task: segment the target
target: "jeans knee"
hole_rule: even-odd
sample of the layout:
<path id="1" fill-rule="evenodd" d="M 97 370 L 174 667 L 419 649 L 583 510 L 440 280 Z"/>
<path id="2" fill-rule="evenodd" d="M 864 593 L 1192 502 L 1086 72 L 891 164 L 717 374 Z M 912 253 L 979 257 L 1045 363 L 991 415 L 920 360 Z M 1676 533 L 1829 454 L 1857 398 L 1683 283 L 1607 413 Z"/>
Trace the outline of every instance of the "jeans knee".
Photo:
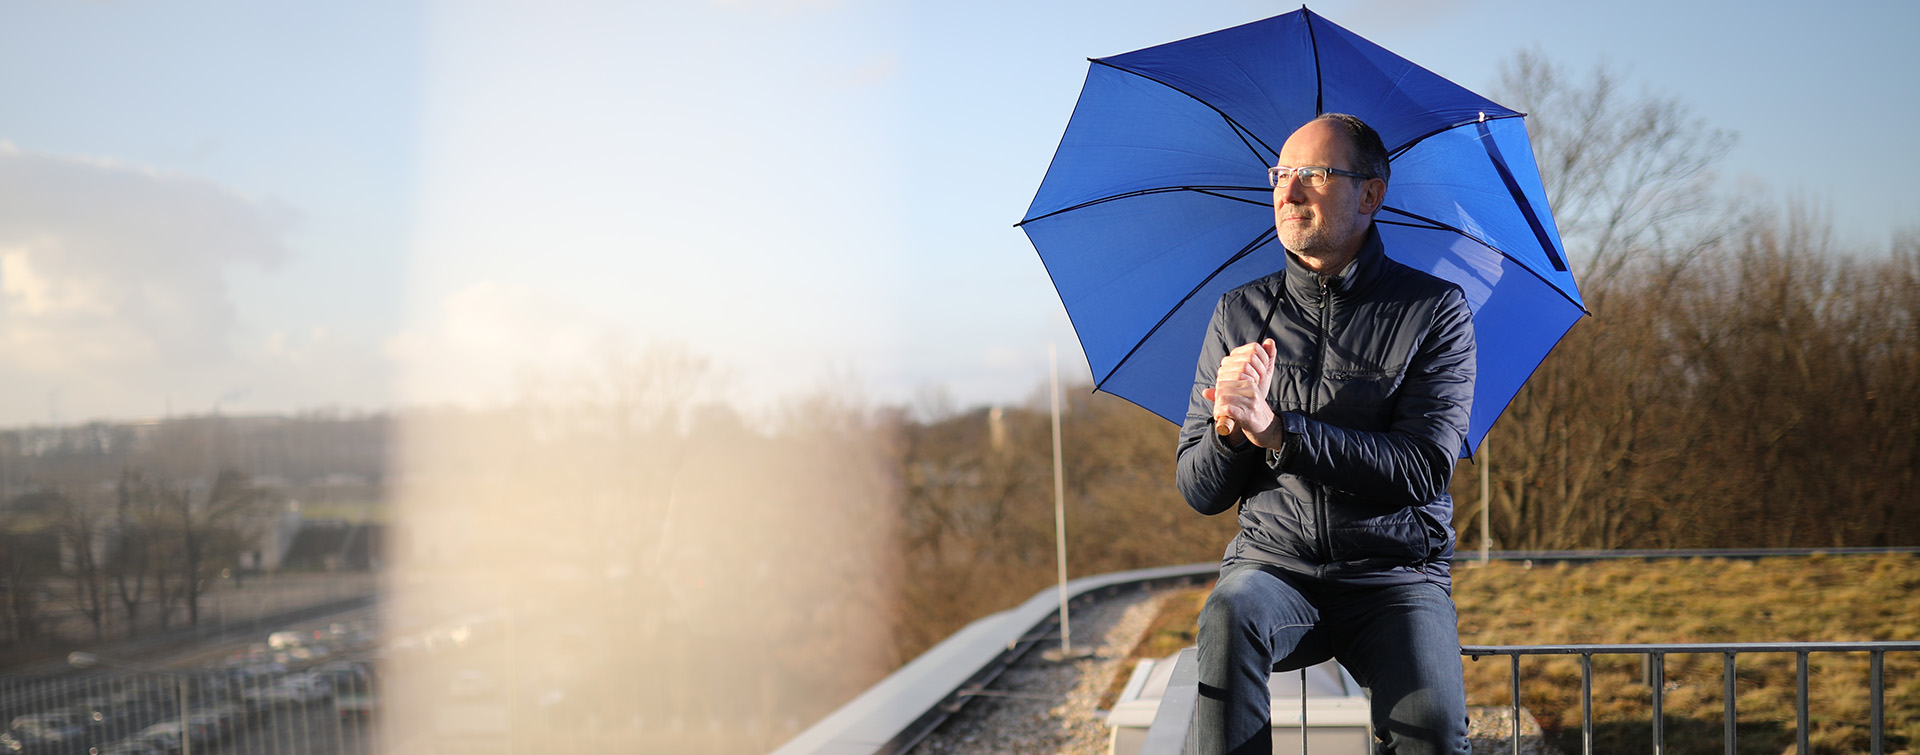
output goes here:
<path id="1" fill-rule="evenodd" d="M 1203 606 L 1198 619 L 1198 636 L 1204 645 L 1210 640 L 1229 640 L 1246 635 L 1253 627 L 1255 618 L 1239 598 L 1230 593 L 1216 592 L 1210 596 Z"/>
<path id="2" fill-rule="evenodd" d="M 1376 720 L 1376 726 L 1384 729 L 1379 733 L 1388 745 L 1388 751 L 1396 753 L 1447 753 L 1466 752 L 1468 729 L 1464 700 L 1440 690 L 1423 689 L 1412 692 L 1392 703 L 1384 721 Z"/>

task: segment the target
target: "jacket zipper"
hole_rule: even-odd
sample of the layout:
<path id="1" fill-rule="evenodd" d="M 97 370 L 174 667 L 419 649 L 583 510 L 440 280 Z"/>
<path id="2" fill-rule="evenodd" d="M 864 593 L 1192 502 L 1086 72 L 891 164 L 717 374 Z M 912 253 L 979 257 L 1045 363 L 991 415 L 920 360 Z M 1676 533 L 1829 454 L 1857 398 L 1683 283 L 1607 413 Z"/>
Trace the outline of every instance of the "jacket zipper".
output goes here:
<path id="1" fill-rule="evenodd" d="M 1317 412 L 1320 407 L 1318 400 L 1320 387 L 1323 383 L 1330 336 L 1330 322 L 1331 296 L 1327 277 L 1316 274 L 1321 294 L 1319 310 L 1319 340 L 1312 382 L 1308 386 L 1308 405 L 1310 415 Z M 1325 562 L 1333 561 L 1330 531 L 1328 525 L 1328 505 L 1324 485 L 1313 485 L 1313 494 L 1316 517 L 1316 532 Z"/>

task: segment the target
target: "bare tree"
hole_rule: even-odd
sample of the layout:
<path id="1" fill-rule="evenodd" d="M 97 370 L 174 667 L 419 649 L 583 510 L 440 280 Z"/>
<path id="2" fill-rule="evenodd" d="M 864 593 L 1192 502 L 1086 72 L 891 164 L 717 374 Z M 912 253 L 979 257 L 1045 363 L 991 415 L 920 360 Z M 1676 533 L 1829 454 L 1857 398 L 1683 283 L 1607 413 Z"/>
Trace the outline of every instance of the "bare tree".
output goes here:
<path id="1" fill-rule="evenodd" d="M 928 413 L 901 426 L 902 534 L 901 653 L 909 658 L 978 617 L 1022 602 L 1055 580 L 1051 422 L 1042 397 L 1026 406 L 983 408 L 961 413 Z M 1233 516 L 1202 517 L 1185 504 L 1171 482 L 1178 427 L 1125 401 L 1082 385 L 1064 387 L 1062 431 L 1070 576 L 1218 559 L 1238 526 Z"/>
<path id="2" fill-rule="evenodd" d="M 154 570 L 152 542 L 156 532 L 156 513 L 153 507 L 153 496 L 144 489 L 145 481 L 132 469 L 123 469 L 115 484 L 116 508 L 113 537 L 115 544 L 109 553 L 106 565 L 125 614 L 128 636 L 136 636 L 140 630 L 139 622 L 149 578 Z"/>
<path id="3" fill-rule="evenodd" d="M 191 498 L 184 496 L 172 499 L 177 505 L 173 512 L 179 519 L 179 534 L 181 538 L 181 590 L 188 614 L 189 625 L 197 626 L 199 622 L 199 600 L 207 580 L 214 575 L 208 567 L 213 564 L 237 565 L 238 544 L 237 527 L 265 501 L 264 492 L 255 487 L 245 475 L 233 469 L 223 469 L 217 475 L 204 500 L 195 505 Z"/>
<path id="4" fill-rule="evenodd" d="M 1724 130 L 1709 128 L 1679 99 L 1654 95 L 1623 95 L 1620 77 L 1603 64 L 1579 81 L 1537 52 L 1522 52 L 1503 65 L 1494 99 L 1529 114 L 1527 126 L 1558 228 L 1590 302 L 1597 305 L 1607 295 L 1610 282 L 1631 264 L 1652 255 L 1682 257 L 1726 234 L 1725 213 L 1717 213 L 1710 169 L 1730 151 L 1736 136 Z"/>
<path id="5" fill-rule="evenodd" d="M 28 510 L 18 501 L 9 501 L 0 511 L 0 619 L 0 649 L 35 641 L 41 634 L 41 593 L 48 577 L 56 571 L 59 560 L 58 545 L 41 535 L 44 515 Z"/>
<path id="6" fill-rule="evenodd" d="M 1572 542 L 1611 548 L 1664 525 L 1657 521 L 1665 508 L 1635 502 L 1648 467 L 1670 449 L 1648 442 L 1650 433 L 1668 426 L 1673 386 L 1659 335 L 1671 313 L 1671 300 L 1661 297 L 1660 283 L 1724 240 L 1733 222 L 1710 188 L 1712 167 L 1734 142 L 1730 133 L 1705 127 L 1679 100 L 1651 95 L 1623 96 L 1619 77 L 1602 65 L 1578 81 L 1537 53 L 1522 52 L 1504 66 L 1496 99 L 1529 113 L 1528 129 L 1560 232 L 1578 271 L 1583 297 L 1596 317 L 1577 324 L 1514 398 L 1489 437 L 1494 463 L 1496 529 L 1502 546 L 1513 548 L 1569 547 Z M 1477 502 L 1476 474 L 1456 474 L 1456 498 Z M 1478 513 L 1476 505 L 1460 507 L 1463 516 Z"/>
<path id="7" fill-rule="evenodd" d="M 1496 531 L 1504 547 L 1535 549 L 1902 545 L 1920 542 L 1920 525 L 1902 514 L 1920 477 L 1920 292 L 1920 257 L 1909 240 L 1882 258 L 1836 249 L 1831 228 L 1815 214 L 1797 211 L 1749 216 L 1723 244 L 1700 251 L 1690 260 L 1649 264 L 1612 281 L 1611 317 L 1598 318 L 1571 333 L 1533 378 L 1493 434 Z M 1472 496 L 1470 490 L 1456 481 L 1456 496 Z"/>
<path id="8" fill-rule="evenodd" d="M 182 547 L 185 540 L 182 528 L 184 517 L 178 513 L 191 507 L 191 493 L 185 487 L 153 479 L 144 489 L 153 514 L 146 545 L 153 567 L 156 610 L 159 630 L 165 631 L 172 625 L 174 614 L 184 596 L 181 565 L 185 559 Z"/>
<path id="9" fill-rule="evenodd" d="M 72 604 L 77 612 L 86 619 L 92 628 L 95 640 L 104 639 L 108 605 L 106 577 L 99 556 L 103 543 L 102 518 L 97 510 L 83 498 L 59 491 L 49 490 L 38 494 L 28 505 L 50 512 L 62 544 L 64 565 L 71 576 Z"/>
<path id="10" fill-rule="evenodd" d="M 1746 221 L 1730 252 L 1712 257 L 1673 282 L 1689 291 L 1673 349 L 1687 364 L 1689 419 L 1682 427 L 1698 427 L 1691 453 L 1665 475 L 1692 520 L 1710 524 L 1715 537 L 1768 546 L 1841 546 L 1911 542 L 1916 528 L 1894 513 L 1900 499 L 1911 500 L 1920 423 L 1915 417 L 1920 342 L 1914 322 L 1917 270 L 1910 252 L 1875 260 L 1834 249 L 1830 225 L 1803 210 L 1781 217 L 1771 214 Z"/>
<path id="11" fill-rule="evenodd" d="M 1007 607 L 1045 585 L 1051 575 L 1051 479 L 1050 430 L 1045 416 L 1032 410 L 982 408 L 921 423 L 909 423 L 899 428 L 903 559 L 900 652 L 907 659 L 980 615 Z"/>

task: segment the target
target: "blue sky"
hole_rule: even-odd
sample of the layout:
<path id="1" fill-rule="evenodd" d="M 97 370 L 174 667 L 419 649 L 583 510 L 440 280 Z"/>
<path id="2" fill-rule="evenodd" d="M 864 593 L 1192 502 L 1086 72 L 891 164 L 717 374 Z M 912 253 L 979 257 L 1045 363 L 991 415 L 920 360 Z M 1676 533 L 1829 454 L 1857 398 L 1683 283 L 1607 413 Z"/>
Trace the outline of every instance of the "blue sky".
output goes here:
<path id="1" fill-rule="evenodd" d="M 1044 386 L 1048 342 L 1059 343 L 1067 380 L 1085 374 L 1069 325 L 1017 221 L 1029 201 L 1066 122 L 1090 57 L 1110 55 L 1298 9 L 1297 3 L 1100 1 L 943 3 L 815 0 L 247 3 L 228 0 L 28 2 L 0 6 L 0 396 L 0 425 L 192 413 L 384 408 L 396 402 L 483 401 L 509 396 L 529 369 L 559 374 L 673 343 L 708 357 L 730 378 L 711 394 L 763 408 L 796 391 L 826 389 L 878 403 L 1024 401 Z M 1491 88 L 1501 63 L 1528 48 L 1579 74 L 1606 63 L 1637 91 L 1678 97 L 1709 125 L 1739 134 L 1719 180 L 1770 203 L 1810 203 L 1829 214 L 1845 247 L 1881 252 L 1895 233 L 1920 226 L 1920 150 L 1901 136 L 1920 114 L 1910 78 L 1920 67 L 1920 5 L 1890 2 L 1609 2 L 1349 0 L 1311 5 L 1321 15 L 1477 91 Z"/>

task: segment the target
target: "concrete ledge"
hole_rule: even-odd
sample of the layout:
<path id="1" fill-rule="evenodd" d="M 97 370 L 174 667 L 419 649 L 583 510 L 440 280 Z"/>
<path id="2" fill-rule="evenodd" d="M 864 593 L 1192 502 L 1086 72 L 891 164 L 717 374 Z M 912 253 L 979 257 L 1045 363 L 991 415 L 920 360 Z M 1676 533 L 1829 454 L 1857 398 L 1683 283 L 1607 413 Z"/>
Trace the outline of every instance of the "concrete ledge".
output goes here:
<path id="1" fill-rule="evenodd" d="M 966 701 L 958 693 L 966 687 L 987 681 L 1036 642 L 1035 630 L 1048 628 L 1058 618 L 1060 589 L 1056 586 L 1041 591 L 1020 606 L 971 623 L 775 750 L 773 755 L 877 755 L 904 752 Z M 1066 591 L 1070 599 L 1104 590 L 1213 578 L 1219 570 L 1217 561 L 1098 575 L 1067 582 Z"/>
<path id="2" fill-rule="evenodd" d="M 1303 734 L 1315 753 L 1366 755 L 1371 749 L 1371 705 L 1357 681 L 1336 662 L 1328 661 L 1302 670 L 1273 673 L 1269 678 L 1270 706 L 1275 753 L 1298 752 L 1303 738 L 1301 730 L 1303 709 L 1307 731 Z M 1110 751 L 1111 755 L 1174 755 L 1182 751 L 1197 700 L 1197 649 L 1189 648 L 1169 658 L 1140 661 L 1108 719 L 1111 726 Z"/>

